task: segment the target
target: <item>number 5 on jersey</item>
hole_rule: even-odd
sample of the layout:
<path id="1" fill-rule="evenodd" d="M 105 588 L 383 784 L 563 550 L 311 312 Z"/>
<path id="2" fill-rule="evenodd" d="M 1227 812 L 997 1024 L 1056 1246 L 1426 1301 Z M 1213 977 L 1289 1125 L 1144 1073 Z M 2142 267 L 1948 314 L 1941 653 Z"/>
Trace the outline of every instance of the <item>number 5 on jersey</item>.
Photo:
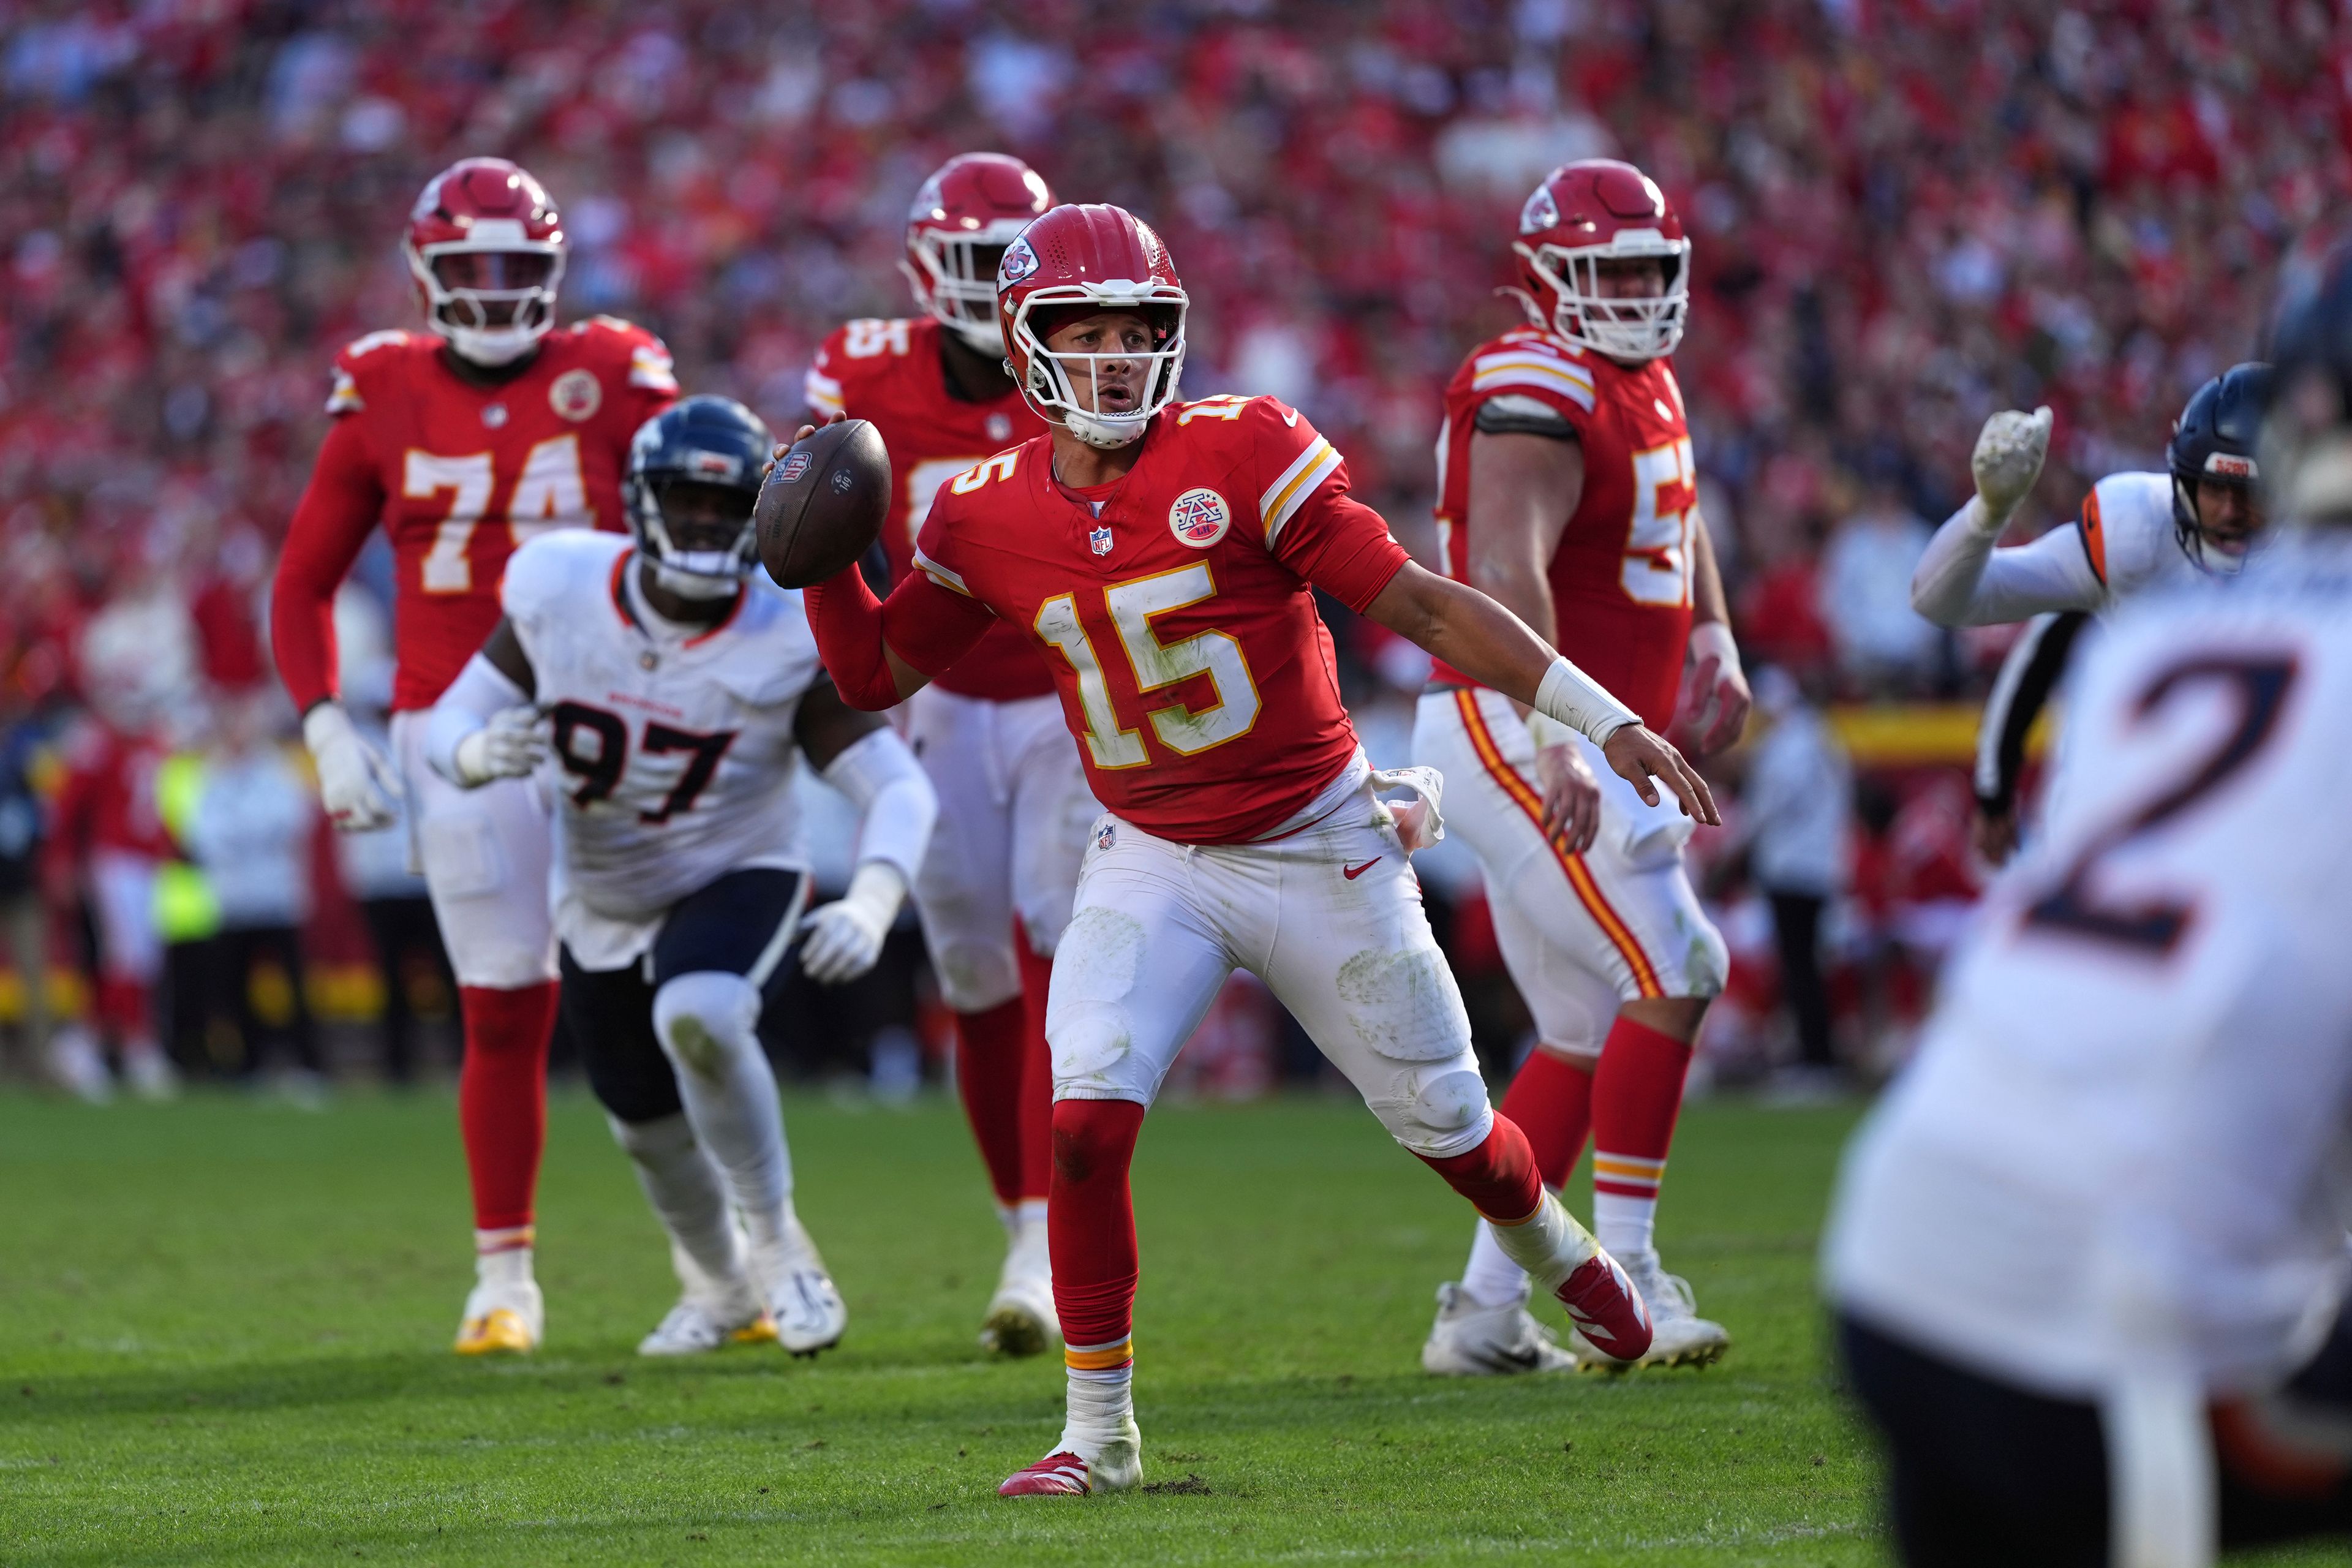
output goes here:
<path id="1" fill-rule="evenodd" d="M 1247 734 L 1256 722 L 1261 702 L 1239 642 L 1228 633 L 1210 629 L 1170 644 L 1160 641 L 1150 619 L 1211 599 L 1217 591 L 1208 563 L 1202 563 L 1105 587 L 1104 606 L 1127 656 L 1139 694 L 1146 694 L 1199 675 L 1209 677 L 1217 700 L 1196 712 L 1179 700 L 1148 710 L 1147 715 L 1162 745 L 1188 757 Z M 1079 619 L 1075 595 L 1063 594 L 1041 605 L 1034 625 L 1038 636 L 1059 651 L 1076 672 L 1087 747 L 1097 768 L 1110 771 L 1147 766 L 1151 759 L 1140 731 L 1121 727 L 1099 659 Z"/>

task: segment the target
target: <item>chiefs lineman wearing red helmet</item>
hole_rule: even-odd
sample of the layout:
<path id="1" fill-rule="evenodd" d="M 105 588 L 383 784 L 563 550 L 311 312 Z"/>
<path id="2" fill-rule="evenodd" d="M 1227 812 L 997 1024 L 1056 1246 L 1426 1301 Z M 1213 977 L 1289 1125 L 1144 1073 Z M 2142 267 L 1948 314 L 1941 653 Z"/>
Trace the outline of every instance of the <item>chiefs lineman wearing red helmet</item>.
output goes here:
<path id="1" fill-rule="evenodd" d="M 1178 401 L 1187 298 L 1159 236 L 1115 205 L 1064 205 L 1037 219 L 1004 253 L 997 302 L 1015 378 L 1049 430 L 949 481 L 921 529 L 912 573 L 879 605 L 854 570 L 812 588 L 807 602 L 827 667 L 852 704 L 884 708 L 921 689 L 1002 619 L 1044 653 L 1103 815 L 1095 822 L 1053 974 L 1047 1022 L 1055 1096 L 1049 1229 L 1055 1296 L 1066 1348 L 1067 1425 L 1049 1455 L 1003 1483 L 1006 1495 L 1066 1494 L 1134 1486 L 1141 1468 L 1131 1394 L 1130 1317 L 1139 1268 L 1127 1176 L 1139 1124 L 1176 1053 L 1235 966 L 1261 976 L 1401 1142 L 1445 1175 L 1595 1342 L 1637 1357 L 1651 1335 L 1643 1306 L 1622 1272 L 1543 1187 L 1524 1135 L 1488 1107 L 1458 992 L 1427 925 L 1408 856 L 1439 829 L 1436 777 L 1372 773 L 1340 700 L 1318 586 L 1478 679 L 1593 737 L 1613 766 L 1655 799 L 1654 775 L 1691 810 L 1714 819 L 1706 788 L 1668 744 L 1492 599 L 1412 563 L 1377 513 L 1349 497 L 1345 462 L 1297 412 L 1267 396 Z M 1402 784 L 1421 799 L 1391 808 L 1375 792 Z"/>
<path id="2" fill-rule="evenodd" d="M 1553 171 L 1524 204 L 1515 246 L 1532 322 L 1473 349 L 1445 390 L 1437 521 L 1447 574 L 1488 594 L 1538 627 L 1661 731 L 1674 719 L 1687 656 L 1694 669 L 1685 718 L 1710 723 L 1701 743 L 1710 749 L 1737 738 L 1749 703 L 1697 494 L 1684 402 L 1669 363 L 1688 308 L 1689 246 L 1675 213 L 1652 180 L 1622 162 L 1592 159 Z M 1696 1028 L 1727 974 L 1727 949 L 1701 910 L 1682 862 L 1690 820 L 1644 801 L 1602 766 L 1592 744 L 1460 665 L 1441 660 L 1417 714 L 1412 752 L 1475 805 L 1456 818 L 1483 865 L 1507 965 L 1538 1020 L 1538 1041 L 1501 1107 L 1528 1134 L 1550 1188 L 1563 1184 L 1590 1131 L 1595 1147 L 1595 1233 L 1634 1279 L 1654 1317 L 1648 1364 L 1711 1362 L 1728 1343 L 1723 1329 L 1696 1316 L 1685 1284 L 1662 1271 L 1652 1239 L 1656 1198 Z M 1488 1226 L 1480 1227 L 1463 1282 L 1444 1285 L 1423 1363 L 1433 1373 L 1477 1375 L 1615 1363 L 1583 1340 L 1566 1352 L 1526 1314 L 1527 1278 Z"/>
<path id="3" fill-rule="evenodd" d="M 905 731 L 940 796 L 942 819 L 912 890 L 928 945 L 958 1033 L 957 1082 L 1008 1234 L 1008 1252 L 981 1332 L 983 1346 L 1014 1356 L 1044 1351 L 1056 1333 L 1044 1215 L 1051 1161 L 1051 1072 L 1043 1033 L 1047 974 L 1070 910 L 1087 826 L 1100 808 L 1089 793 L 1044 658 L 1017 626 L 997 625 L 906 705 Z M 876 423 L 891 457 L 895 499 L 882 536 L 893 583 L 912 571 L 916 539 L 943 480 L 1045 429 L 1008 374 L 993 288 L 998 259 L 1019 231 L 1053 204 L 1045 182 L 1020 160 L 994 153 L 953 157 L 925 182 L 910 211 L 901 264 L 924 318 L 851 321 L 823 343 L 806 377 L 807 402 L 819 418 L 843 414 Z"/>
<path id="4" fill-rule="evenodd" d="M 423 717 L 499 618 L 499 587 L 508 556 L 528 537 L 556 527 L 623 527 L 620 482 L 632 434 L 677 396 L 668 353 L 651 333 L 607 317 L 555 329 L 554 310 L 568 247 L 556 207 L 537 179 L 508 161 L 478 157 L 456 163 L 425 185 L 410 216 L 404 249 L 425 307 L 427 332 L 380 331 L 353 342 L 336 358 L 328 411 L 334 418 L 290 527 L 274 584 L 271 627 L 277 663 L 303 719 L 326 809 L 339 828 L 362 831 L 393 823 L 404 795 L 412 837 L 458 982 L 466 1046 L 458 1102 L 476 1209 L 478 1281 L 465 1306 L 456 1349 L 464 1353 L 534 1349 L 544 1315 L 531 1265 L 533 1200 L 544 1127 L 544 1067 L 556 1002 L 557 954 L 549 914 L 550 816 L 533 784 L 521 778 L 463 792 L 423 765 Z M 332 605 L 338 587 L 371 532 L 384 528 L 397 563 L 393 760 L 362 740 L 337 697 Z"/>

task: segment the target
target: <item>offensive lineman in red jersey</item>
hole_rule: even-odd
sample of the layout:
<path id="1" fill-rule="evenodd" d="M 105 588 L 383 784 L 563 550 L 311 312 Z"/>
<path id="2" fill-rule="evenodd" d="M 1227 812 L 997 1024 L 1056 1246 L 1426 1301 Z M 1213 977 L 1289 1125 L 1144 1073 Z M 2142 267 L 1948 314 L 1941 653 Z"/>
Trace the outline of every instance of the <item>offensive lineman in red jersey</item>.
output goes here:
<path id="1" fill-rule="evenodd" d="M 1706 749 L 1737 739 L 1748 704 L 1706 526 L 1697 510 L 1691 441 L 1670 361 L 1686 310 L 1689 247 L 1677 217 L 1654 184 L 1628 163 L 1595 159 L 1553 171 L 1524 204 L 1517 246 L 1532 324 L 1475 348 L 1446 388 L 1438 521 L 1446 570 L 1552 634 L 1557 645 L 1662 731 L 1673 720 L 1687 648 L 1694 669 L 1688 718 L 1715 710 Z M 1728 1345 L 1724 1329 L 1696 1316 L 1686 1285 L 1662 1270 L 1652 1236 L 1657 1194 L 1697 1026 L 1727 973 L 1727 948 L 1701 909 L 1682 861 L 1689 820 L 1644 804 L 1603 768 L 1590 742 L 1442 662 L 1419 706 L 1412 752 L 1475 805 L 1456 818 L 1483 865 L 1507 965 L 1538 1020 L 1538 1042 L 1501 1106 L 1526 1132 L 1550 1188 L 1563 1184 L 1591 1131 L 1595 1147 L 1595 1233 L 1643 1293 L 1655 1330 L 1643 1364 L 1706 1363 Z M 1472 1375 L 1618 1364 L 1579 1341 L 1572 1357 L 1526 1313 L 1527 1278 L 1482 1225 L 1461 1285 L 1444 1284 L 1423 1363 L 1431 1373 Z"/>
<path id="2" fill-rule="evenodd" d="M 1051 958 L 1070 914 L 1087 828 L 1100 808 L 1089 793 L 1044 658 L 1017 627 L 998 625 L 906 706 L 906 734 L 939 794 L 942 817 L 912 892 L 945 1000 L 957 1016 L 957 1085 L 991 1180 L 1010 1245 L 980 1336 L 984 1347 L 1011 1356 L 1040 1352 L 1056 1333 L 1045 1216 L 1051 1161 L 1051 1068 L 1043 1028 Z M 997 263 L 1009 241 L 1053 203 L 1045 181 L 1020 160 L 990 153 L 953 158 L 926 181 L 909 213 L 903 268 L 925 319 L 852 321 L 826 339 L 805 378 L 809 405 L 820 420 L 841 414 L 875 422 L 891 456 L 894 500 L 881 536 L 894 584 L 912 571 L 916 537 L 943 481 L 1045 427 L 1007 374 L 993 293 Z"/>
<path id="3" fill-rule="evenodd" d="M 544 1131 L 544 1070 L 558 992 L 555 946 L 549 911 L 550 814 L 529 779 L 461 792 L 422 763 L 422 718 L 501 616 L 498 591 L 507 558 L 528 537 L 554 527 L 622 527 L 620 482 L 632 434 L 677 396 L 668 352 L 651 333 L 608 317 L 552 330 L 567 243 L 554 205 L 535 178 L 504 159 L 465 159 L 427 184 L 411 215 L 404 250 L 425 305 L 429 333 L 378 331 L 339 354 L 327 410 L 335 417 L 289 529 L 272 596 L 276 661 L 299 709 L 329 816 L 344 830 L 376 828 L 392 820 L 391 797 L 405 790 L 424 872 L 458 982 L 466 1046 L 458 1102 L 475 1203 L 478 1283 L 467 1298 L 456 1346 L 462 1354 L 536 1348 L 544 1310 L 532 1269 L 532 1205 Z M 396 566 L 394 763 L 375 754 L 336 700 L 331 602 L 354 557 L 379 523 L 392 539 Z"/>
<path id="4" fill-rule="evenodd" d="M 807 601 L 826 663 L 845 699 L 867 709 L 893 705 L 958 658 L 998 617 L 1027 630 L 1045 651 L 1096 794 L 1111 810 L 1097 819 L 1054 972 L 1047 1025 L 1055 1086 L 1050 1229 L 1055 1300 L 1066 1343 L 1068 1423 L 1051 1454 L 1005 1481 L 1004 1495 L 1073 1494 L 1136 1485 L 1141 1466 L 1132 1402 L 1131 1308 L 1139 1271 L 1127 1173 L 1144 1112 L 1181 1046 L 1234 966 L 1263 977 L 1396 1137 L 1462 1192 L 1594 1341 L 1638 1356 L 1650 1338 L 1646 1314 L 1625 1276 L 1543 1187 L 1523 1135 L 1489 1110 L 1457 990 L 1429 931 L 1407 856 L 1439 830 L 1435 775 L 1371 773 L 1339 700 L 1330 642 L 1309 592 L 1317 584 L 1441 657 L 1598 738 L 1611 763 L 1654 800 L 1654 774 L 1691 810 L 1714 819 L 1706 788 L 1675 751 L 1491 599 L 1411 563 L 1377 514 L 1348 496 L 1344 462 L 1298 415 L 1270 397 L 1176 403 L 1187 299 L 1158 236 L 1119 207 L 1057 206 L 1026 228 L 1002 260 L 997 298 L 1015 376 L 1051 429 L 950 481 L 923 528 L 913 574 L 880 605 L 854 570 L 812 588 Z M 1423 798 L 1391 810 L 1373 792 L 1402 782 Z"/>

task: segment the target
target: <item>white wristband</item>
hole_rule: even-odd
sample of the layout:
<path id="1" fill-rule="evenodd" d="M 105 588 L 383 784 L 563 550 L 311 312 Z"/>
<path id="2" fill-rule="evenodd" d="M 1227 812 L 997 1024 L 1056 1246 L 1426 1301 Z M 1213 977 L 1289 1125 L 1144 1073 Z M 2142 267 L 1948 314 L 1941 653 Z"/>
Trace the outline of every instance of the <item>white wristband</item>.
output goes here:
<path id="1" fill-rule="evenodd" d="M 1729 626 L 1719 620 L 1694 623 L 1686 643 L 1694 663 L 1704 663 L 1709 657 L 1717 659 L 1721 669 L 1736 674 L 1744 674 L 1736 641 Z"/>
<path id="2" fill-rule="evenodd" d="M 1600 745 L 1625 725 L 1640 723 L 1639 717 L 1600 685 L 1592 680 L 1563 656 L 1556 657 L 1540 681 L 1532 707 L 1538 712 L 1569 726 Z"/>

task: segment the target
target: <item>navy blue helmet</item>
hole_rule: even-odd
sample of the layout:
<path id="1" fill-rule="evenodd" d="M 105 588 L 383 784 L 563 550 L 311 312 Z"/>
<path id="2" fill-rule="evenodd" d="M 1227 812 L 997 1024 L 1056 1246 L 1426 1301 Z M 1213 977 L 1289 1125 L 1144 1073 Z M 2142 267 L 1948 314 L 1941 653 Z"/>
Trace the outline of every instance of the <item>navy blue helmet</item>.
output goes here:
<path id="1" fill-rule="evenodd" d="M 2252 503 L 2257 477 L 2256 451 L 2273 383 L 2272 367 L 2263 363 L 2240 363 L 2198 387 L 2175 423 L 2168 447 L 2176 536 L 2192 563 L 2225 569 L 2235 564 L 2259 525 L 2260 510 L 2249 508 L 2235 527 L 2202 515 L 2199 496 L 2200 485 L 2221 485 L 2244 490 Z"/>
<path id="2" fill-rule="evenodd" d="M 700 394 L 684 399 L 641 426 L 632 439 L 623 487 L 627 522 L 640 548 L 656 565 L 694 576 L 741 580 L 757 563 L 752 509 L 774 441 L 767 426 L 747 407 L 729 398 Z"/>
<path id="3" fill-rule="evenodd" d="M 2352 237 L 2340 231 L 2315 233 L 2283 269 L 2279 301 L 2270 323 L 2268 351 L 2279 382 L 2263 446 L 2263 483 L 2281 514 L 2294 521 L 2338 520 L 2352 512 Z"/>

